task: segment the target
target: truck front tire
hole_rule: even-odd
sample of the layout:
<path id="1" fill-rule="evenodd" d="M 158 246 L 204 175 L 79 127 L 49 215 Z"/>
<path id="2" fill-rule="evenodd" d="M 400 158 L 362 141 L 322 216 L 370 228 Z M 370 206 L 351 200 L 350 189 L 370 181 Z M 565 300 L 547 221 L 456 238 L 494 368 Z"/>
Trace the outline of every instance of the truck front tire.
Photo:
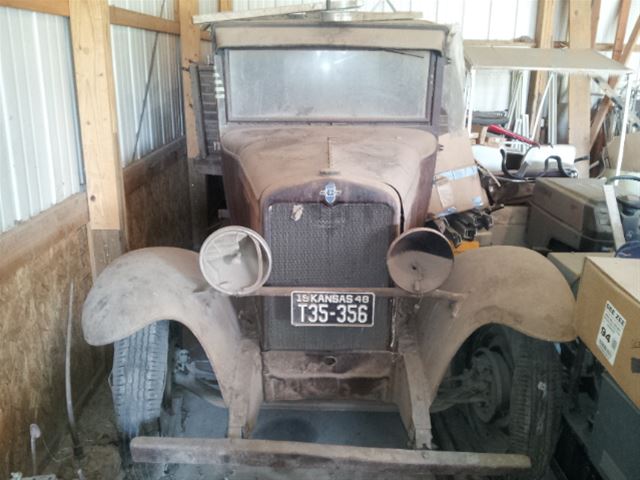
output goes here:
<path id="1" fill-rule="evenodd" d="M 160 321 L 147 326 L 132 335 L 114 343 L 114 354 L 111 384 L 117 427 L 120 434 L 120 448 L 124 466 L 127 471 L 127 478 L 145 478 L 146 470 L 143 465 L 135 468 L 132 464 L 129 446 L 131 439 L 140 435 L 158 435 L 160 431 L 160 420 L 167 383 L 170 321 Z"/>

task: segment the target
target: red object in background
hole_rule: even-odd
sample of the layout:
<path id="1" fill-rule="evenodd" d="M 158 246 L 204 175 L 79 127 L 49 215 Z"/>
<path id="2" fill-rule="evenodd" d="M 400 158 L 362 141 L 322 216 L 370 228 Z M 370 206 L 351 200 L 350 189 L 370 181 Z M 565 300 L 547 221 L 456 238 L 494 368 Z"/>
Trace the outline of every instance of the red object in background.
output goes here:
<path id="1" fill-rule="evenodd" d="M 503 135 L 509 138 L 513 139 L 535 146 L 539 146 L 539 144 L 529 139 L 504 128 L 495 124 L 491 124 L 493 125 L 489 125 L 487 131 L 491 133 Z"/>

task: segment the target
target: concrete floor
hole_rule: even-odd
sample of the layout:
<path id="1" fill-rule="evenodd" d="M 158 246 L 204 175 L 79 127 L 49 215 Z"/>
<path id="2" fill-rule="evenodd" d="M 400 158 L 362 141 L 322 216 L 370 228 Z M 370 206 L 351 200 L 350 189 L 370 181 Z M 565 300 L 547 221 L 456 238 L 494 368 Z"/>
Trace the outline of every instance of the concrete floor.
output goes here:
<path id="1" fill-rule="evenodd" d="M 268 409 L 261 411 L 253 437 L 260 439 L 285 440 L 375 447 L 406 448 L 408 438 L 397 412 L 330 412 Z M 85 458 L 78 462 L 71 455 L 71 443 L 68 435 L 54 454 L 55 459 L 39 473 L 54 473 L 62 480 L 79 479 L 78 471 L 81 467 L 86 480 L 125 480 L 125 475 L 121 468 L 115 423 L 109 388 L 105 381 L 84 409 L 78 421 L 79 433 L 84 448 Z M 363 479 L 372 480 L 372 475 L 355 475 L 351 472 L 332 474 L 318 470 L 297 471 L 219 468 L 200 466 L 155 466 L 135 478 L 153 480 L 259 480 L 291 479 L 302 480 L 318 480 L 342 478 L 349 480 Z M 214 407 L 188 392 L 183 394 L 181 422 L 177 422 L 177 436 L 223 438 L 226 430 L 227 414 L 225 409 Z M 430 474 L 419 478 L 433 478 Z"/>

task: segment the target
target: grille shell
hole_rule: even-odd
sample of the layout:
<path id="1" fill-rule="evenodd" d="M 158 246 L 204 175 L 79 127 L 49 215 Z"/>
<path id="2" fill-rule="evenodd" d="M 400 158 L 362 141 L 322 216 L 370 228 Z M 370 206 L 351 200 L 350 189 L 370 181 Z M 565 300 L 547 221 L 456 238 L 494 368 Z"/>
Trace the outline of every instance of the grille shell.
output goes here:
<path id="1" fill-rule="evenodd" d="M 385 262 L 387 249 L 395 234 L 393 207 L 383 203 L 342 203 L 331 206 L 320 203 L 300 203 L 286 202 L 269 205 L 264 223 L 265 237 L 271 248 L 273 256 L 273 266 L 269 284 L 275 286 L 338 287 L 386 287 L 391 284 Z M 290 299 L 281 297 L 264 297 L 263 348 L 267 350 L 382 350 L 388 348 L 390 339 L 390 299 L 376 297 L 374 326 L 361 328 L 323 327 L 293 327 L 290 323 Z M 299 216 L 294 213 L 301 208 L 303 213 Z"/>

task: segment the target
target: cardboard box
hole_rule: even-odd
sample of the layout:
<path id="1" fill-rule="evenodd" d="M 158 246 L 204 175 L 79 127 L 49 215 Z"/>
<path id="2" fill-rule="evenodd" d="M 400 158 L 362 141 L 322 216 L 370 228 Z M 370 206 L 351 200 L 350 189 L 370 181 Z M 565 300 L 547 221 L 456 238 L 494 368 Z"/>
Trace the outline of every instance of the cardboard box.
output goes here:
<path id="1" fill-rule="evenodd" d="M 604 366 L 622 389 L 636 406 L 640 407 L 640 259 L 589 257 L 585 263 L 580 284 L 575 312 L 575 320 L 579 336 L 595 356 Z"/>
<path id="2" fill-rule="evenodd" d="M 466 134 L 455 136 L 444 134 L 439 137 L 440 150 L 437 157 L 429 210 L 430 217 L 438 217 L 458 212 L 463 212 L 475 208 L 480 208 L 488 206 L 486 195 L 480 183 L 480 179 L 468 138 Z"/>

